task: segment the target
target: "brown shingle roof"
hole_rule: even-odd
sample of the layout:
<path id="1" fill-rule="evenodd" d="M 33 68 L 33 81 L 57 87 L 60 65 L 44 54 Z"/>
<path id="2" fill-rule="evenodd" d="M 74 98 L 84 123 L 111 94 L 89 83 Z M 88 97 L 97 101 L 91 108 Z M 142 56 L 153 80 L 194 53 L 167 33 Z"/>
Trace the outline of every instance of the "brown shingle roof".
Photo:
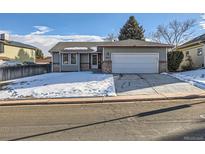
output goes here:
<path id="1" fill-rule="evenodd" d="M 100 46 L 107 47 L 163 47 L 167 48 L 165 47 L 170 47 L 170 48 L 174 46 L 166 44 L 165 44 L 153 42 L 139 40 L 135 40 L 130 39 L 126 40 L 113 42 L 109 44 L 104 45 L 100 45 Z"/>
<path id="2" fill-rule="evenodd" d="M 55 52 L 64 50 L 65 48 L 72 47 L 92 47 L 96 46 L 107 47 L 160 47 L 169 48 L 173 47 L 172 45 L 164 44 L 160 43 L 152 42 L 137 40 L 128 39 L 128 40 L 119 41 L 111 42 L 61 42 L 57 43 L 54 47 L 49 50 L 49 52 Z"/>
<path id="3" fill-rule="evenodd" d="M 49 50 L 49 52 L 52 52 L 64 50 L 65 48 L 72 47 L 88 47 L 88 48 L 97 46 L 101 45 L 105 45 L 109 43 L 112 43 L 110 42 L 60 42 L 58 43 L 54 46 L 54 47 Z"/>

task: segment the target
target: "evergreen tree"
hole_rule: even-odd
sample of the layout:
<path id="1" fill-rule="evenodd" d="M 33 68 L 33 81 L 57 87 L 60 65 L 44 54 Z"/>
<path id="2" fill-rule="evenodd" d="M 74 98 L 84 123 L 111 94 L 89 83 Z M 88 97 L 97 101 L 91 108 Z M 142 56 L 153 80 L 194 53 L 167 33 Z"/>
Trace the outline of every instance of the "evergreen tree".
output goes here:
<path id="1" fill-rule="evenodd" d="M 44 56 L 42 51 L 41 50 L 37 50 L 36 53 L 36 59 L 43 59 Z"/>
<path id="2" fill-rule="evenodd" d="M 177 71 L 184 57 L 184 56 L 183 52 L 179 51 L 171 51 L 173 52 L 168 52 L 167 56 L 168 60 L 168 70 L 172 72 L 173 72 Z"/>
<path id="3" fill-rule="evenodd" d="M 133 39 L 138 40 L 142 40 L 146 39 L 144 37 L 144 31 L 145 31 L 142 26 L 140 26 L 138 22 L 136 20 L 134 16 L 130 16 L 128 20 L 124 26 L 120 29 L 120 33 L 118 37 L 119 40 Z"/>

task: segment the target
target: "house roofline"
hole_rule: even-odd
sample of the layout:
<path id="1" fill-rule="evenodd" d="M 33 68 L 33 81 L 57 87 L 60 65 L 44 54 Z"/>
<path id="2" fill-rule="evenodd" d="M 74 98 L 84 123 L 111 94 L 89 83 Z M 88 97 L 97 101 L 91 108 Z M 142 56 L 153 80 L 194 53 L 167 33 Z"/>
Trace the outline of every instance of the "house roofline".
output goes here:
<path id="1" fill-rule="evenodd" d="M 205 41 L 196 41 L 198 42 L 194 42 L 187 44 L 176 47 L 179 49 L 187 48 L 188 47 L 196 45 L 200 45 L 200 44 L 205 42 Z"/>
<path id="2" fill-rule="evenodd" d="M 9 42 L 0 40 L 0 43 L 4 43 L 2 44 L 15 47 L 23 48 L 37 50 L 41 50 L 39 48 L 35 47 L 27 47 L 19 45 L 10 44 Z M 26 45 L 27 45 L 29 44 L 24 44 Z M 22 42 L 18 42 L 20 43 Z M 22 43 L 23 44 L 25 43 Z"/>
<path id="3" fill-rule="evenodd" d="M 175 46 L 169 45 L 164 46 L 160 46 L 152 45 L 154 46 L 140 45 L 135 46 L 123 45 L 117 45 L 113 46 L 112 45 L 108 46 L 97 46 L 100 47 L 105 47 L 114 48 L 118 47 L 123 48 L 134 48 L 138 47 L 143 48 L 172 48 Z"/>

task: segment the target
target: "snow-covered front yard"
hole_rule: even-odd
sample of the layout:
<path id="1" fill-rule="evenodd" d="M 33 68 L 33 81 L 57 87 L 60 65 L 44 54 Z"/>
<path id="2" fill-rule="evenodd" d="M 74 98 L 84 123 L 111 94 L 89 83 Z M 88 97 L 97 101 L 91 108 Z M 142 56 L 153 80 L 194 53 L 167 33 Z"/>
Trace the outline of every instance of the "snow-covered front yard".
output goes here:
<path id="1" fill-rule="evenodd" d="M 195 70 L 183 72 L 168 74 L 183 81 L 188 82 L 193 85 L 203 89 L 205 89 L 205 69 L 197 69 L 199 70 Z"/>
<path id="2" fill-rule="evenodd" d="M 103 96 L 116 96 L 115 90 L 114 83 L 113 75 L 105 74 L 97 74 L 90 72 L 68 72 L 64 73 L 51 73 L 29 77 L 13 80 L 8 85 L 0 86 L 0 99 L 9 99 L 32 98 L 40 98 L 73 97 L 80 97 Z"/>

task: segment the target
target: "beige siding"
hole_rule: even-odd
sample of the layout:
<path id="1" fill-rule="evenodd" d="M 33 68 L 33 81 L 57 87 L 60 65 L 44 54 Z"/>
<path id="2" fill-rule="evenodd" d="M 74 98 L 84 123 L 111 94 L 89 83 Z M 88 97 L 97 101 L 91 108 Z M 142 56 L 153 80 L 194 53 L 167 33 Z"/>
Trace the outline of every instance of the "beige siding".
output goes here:
<path id="1" fill-rule="evenodd" d="M 184 64 L 186 57 L 186 52 L 189 51 L 189 55 L 191 56 L 193 63 L 193 67 L 195 68 L 199 68 L 203 66 L 204 64 L 204 57 L 205 53 L 204 55 L 205 49 L 205 45 L 201 44 L 202 45 L 191 46 L 193 47 L 186 48 L 179 50 L 183 52 L 184 56 L 182 63 L 180 65 L 180 69 L 178 70 L 181 70 L 181 66 Z M 198 48 L 202 48 L 202 55 L 200 56 L 197 55 L 197 50 Z"/>
<path id="2" fill-rule="evenodd" d="M 13 46 L 5 45 L 4 46 L 4 52 L 2 53 L 0 53 L 0 56 L 5 57 L 7 57 L 11 59 L 18 59 L 19 57 L 19 51 L 22 49 L 27 53 L 29 57 L 28 60 L 25 61 L 31 61 L 35 62 L 35 51 L 34 49 L 22 48 Z"/>

